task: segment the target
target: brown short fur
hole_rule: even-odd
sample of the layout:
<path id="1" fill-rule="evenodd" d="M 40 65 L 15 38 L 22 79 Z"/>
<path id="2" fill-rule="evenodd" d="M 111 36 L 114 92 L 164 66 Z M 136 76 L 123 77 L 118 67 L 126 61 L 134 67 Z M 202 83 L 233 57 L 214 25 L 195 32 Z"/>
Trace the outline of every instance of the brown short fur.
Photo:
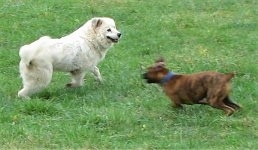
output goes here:
<path id="1" fill-rule="evenodd" d="M 215 108 L 223 110 L 226 114 L 228 116 L 232 115 L 236 110 L 240 108 L 240 106 L 232 102 L 229 97 L 230 87 L 230 82 L 231 78 L 235 75 L 232 73 L 224 74 L 216 72 L 210 71 L 203 72 L 191 74 L 189 75 L 175 74 L 164 81 L 169 72 L 169 71 L 165 66 L 164 59 L 159 59 L 154 66 L 148 68 L 147 72 L 142 77 L 147 80 L 148 83 L 157 83 L 161 85 L 163 89 L 167 96 L 169 96 L 172 102 L 174 107 L 181 107 L 182 109 L 182 104 L 204 104 L 209 105 Z"/>

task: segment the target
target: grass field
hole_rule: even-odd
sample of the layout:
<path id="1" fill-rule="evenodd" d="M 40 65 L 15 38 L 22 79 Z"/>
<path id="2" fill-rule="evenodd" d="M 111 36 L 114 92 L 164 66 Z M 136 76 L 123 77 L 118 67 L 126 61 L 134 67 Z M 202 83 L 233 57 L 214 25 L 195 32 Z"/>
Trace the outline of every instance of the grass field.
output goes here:
<path id="1" fill-rule="evenodd" d="M 258 149 L 258 32 L 258 0 L 163 0 L 158 2 L 154 0 L 57 0 L 0 0 L 0 138 L 0 149 L 233 149 Z M 92 75 L 88 73 L 86 83 L 82 88 L 71 89 L 63 88 L 70 79 L 66 73 L 55 73 L 52 82 L 48 88 L 34 96 L 29 100 L 22 100 L 17 97 L 17 92 L 22 86 L 18 68 L 19 60 L 18 51 L 21 46 L 31 42 L 44 35 L 49 35 L 53 37 L 61 37 L 73 31 L 93 16 L 106 16 L 114 18 L 123 36 L 120 42 L 111 49 L 104 60 L 100 63 L 99 67 L 105 82 L 100 85 L 95 82 Z M 165 58 L 168 66 L 172 71 L 180 73 L 189 73 L 208 70 L 213 70 L 223 72 L 237 72 L 232 82 L 232 99 L 244 108 L 229 117 L 225 116 L 222 111 L 206 106 L 195 105 L 185 106 L 183 110 L 177 110 L 170 107 L 170 101 L 162 92 L 159 86 L 146 84 L 141 78 L 144 68 L 150 65 L 161 56 Z"/>

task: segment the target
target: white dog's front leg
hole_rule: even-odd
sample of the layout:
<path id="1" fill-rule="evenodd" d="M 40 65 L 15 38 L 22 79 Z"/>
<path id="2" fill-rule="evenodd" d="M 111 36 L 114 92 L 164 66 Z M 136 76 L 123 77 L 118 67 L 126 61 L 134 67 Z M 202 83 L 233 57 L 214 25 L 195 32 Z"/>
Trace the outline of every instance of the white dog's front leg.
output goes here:
<path id="1" fill-rule="evenodd" d="M 85 72 L 80 70 L 75 70 L 70 72 L 72 76 L 72 81 L 69 83 L 65 85 L 68 87 L 78 87 L 83 85 L 84 81 Z"/>
<path id="2" fill-rule="evenodd" d="M 104 80 L 102 78 L 99 70 L 98 67 L 97 68 L 96 66 L 92 68 L 91 71 L 95 76 L 97 80 L 97 81 L 101 82 Z"/>
<path id="3" fill-rule="evenodd" d="M 29 90 L 26 88 L 24 88 L 18 92 L 18 97 L 25 98 L 25 99 L 29 99 L 29 96 L 34 92 L 30 92 L 33 90 Z"/>

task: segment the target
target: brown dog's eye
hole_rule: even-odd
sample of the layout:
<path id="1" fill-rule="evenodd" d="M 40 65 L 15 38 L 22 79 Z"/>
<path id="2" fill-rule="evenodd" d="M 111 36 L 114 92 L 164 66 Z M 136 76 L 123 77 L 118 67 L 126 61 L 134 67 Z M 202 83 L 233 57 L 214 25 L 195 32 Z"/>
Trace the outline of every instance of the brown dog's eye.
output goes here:
<path id="1" fill-rule="evenodd" d="M 111 31 L 110 27 L 109 29 L 107 29 L 108 32 L 112 32 Z"/>

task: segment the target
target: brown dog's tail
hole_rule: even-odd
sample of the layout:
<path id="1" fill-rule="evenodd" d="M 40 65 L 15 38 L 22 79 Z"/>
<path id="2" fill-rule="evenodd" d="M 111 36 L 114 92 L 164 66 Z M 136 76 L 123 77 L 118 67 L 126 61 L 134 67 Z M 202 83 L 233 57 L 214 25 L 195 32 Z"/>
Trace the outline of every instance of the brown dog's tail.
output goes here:
<path id="1" fill-rule="evenodd" d="M 230 81 L 234 76 L 236 74 L 232 73 L 227 73 L 229 74 L 225 74 L 225 79 L 226 81 Z"/>

